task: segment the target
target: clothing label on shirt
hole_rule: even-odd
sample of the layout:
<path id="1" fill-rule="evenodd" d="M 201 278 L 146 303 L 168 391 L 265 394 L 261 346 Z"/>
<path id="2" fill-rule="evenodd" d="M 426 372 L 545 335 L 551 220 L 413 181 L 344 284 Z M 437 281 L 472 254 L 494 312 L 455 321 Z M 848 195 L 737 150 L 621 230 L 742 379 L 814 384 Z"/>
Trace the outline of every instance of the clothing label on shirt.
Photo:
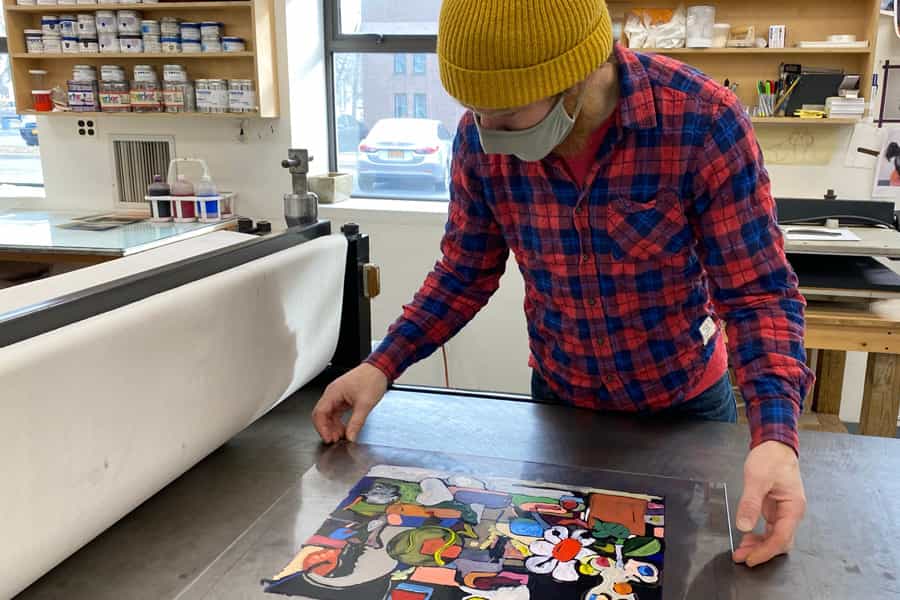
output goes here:
<path id="1" fill-rule="evenodd" d="M 714 320 L 709 315 L 704 321 L 700 327 L 700 332 L 702 336 L 704 346 L 708 345 L 709 342 L 715 334 L 717 329 Z"/>

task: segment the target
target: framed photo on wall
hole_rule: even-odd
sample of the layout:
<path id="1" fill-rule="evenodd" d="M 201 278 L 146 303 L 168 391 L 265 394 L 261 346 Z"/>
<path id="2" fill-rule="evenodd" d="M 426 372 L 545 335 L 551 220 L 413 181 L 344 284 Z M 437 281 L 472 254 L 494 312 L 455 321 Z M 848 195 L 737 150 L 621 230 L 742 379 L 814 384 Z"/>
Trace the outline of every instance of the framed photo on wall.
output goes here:
<path id="1" fill-rule="evenodd" d="M 881 150 L 878 157 L 875 170 L 875 177 L 872 198 L 883 198 L 900 199 L 900 128 L 885 129 L 882 138 Z"/>

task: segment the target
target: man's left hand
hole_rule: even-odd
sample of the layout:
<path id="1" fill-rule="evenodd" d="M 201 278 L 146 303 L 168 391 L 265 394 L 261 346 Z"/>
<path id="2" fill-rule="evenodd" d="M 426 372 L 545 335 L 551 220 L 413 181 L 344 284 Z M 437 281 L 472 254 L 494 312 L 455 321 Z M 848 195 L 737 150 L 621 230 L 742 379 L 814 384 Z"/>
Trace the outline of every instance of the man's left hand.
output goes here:
<path id="1" fill-rule="evenodd" d="M 737 509 L 737 528 L 744 534 L 739 547 L 733 554 L 734 561 L 752 567 L 768 561 L 774 557 L 788 552 L 793 544 L 795 532 L 806 510 L 806 499 L 797 456 L 792 448 L 777 441 L 767 441 L 752 449 L 748 455 L 744 468 L 744 491 Z M 766 522 L 765 532 L 761 534 L 752 532 L 761 515 Z"/>

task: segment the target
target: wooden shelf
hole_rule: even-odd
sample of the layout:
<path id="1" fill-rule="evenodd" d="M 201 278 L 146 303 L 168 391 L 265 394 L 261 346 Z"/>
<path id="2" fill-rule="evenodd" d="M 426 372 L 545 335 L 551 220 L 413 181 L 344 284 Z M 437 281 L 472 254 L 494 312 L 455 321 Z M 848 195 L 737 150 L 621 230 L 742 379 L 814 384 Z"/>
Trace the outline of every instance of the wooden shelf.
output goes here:
<path id="1" fill-rule="evenodd" d="M 161 59 L 169 59 L 175 62 L 186 60 L 206 59 L 204 60 L 217 59 L 251 58 L 255 56 L 255 52 L 249 51 L 243 52 L 213 53 L 92 53 L 52 54 L 18 53 L 9 54 L 12 58 L 19 59 L 50 60 L 65 60 L 82 61 L 95 59 L 124 60 Z"/>
<path id="2" fill-rule="evenodd" d="M 754 26 L 756 36 L 766 38 L 771 24 L 785 24 L 785 48 L 709 48 L 647 49 L 638 51 L 666 55 L 689 64 L 721 84 L 726 80 L 737 85 L 736 94 L 744 106 L 757 105 L 756 83 L 761 80 L 778 80 L 780 63 L 800 64 L 804 68 L 832 68 L 860 76 L 862 98 L 869 99 L 872 74 L 875 69 L 875 47 L 879 29 L 879 0 L 755 0 L 751 3 L 735 0 L 710 0 L 702 4 L 715 6 L 715 22 L 731 24 L 733 28 Z M 867 48 L 797 48 L 802 41 L 824 40 L 833 34 L 847 34 L 868 42 Z M 638 0 L 608 0 L 609 13 L 614 21 L 625 22 L 629 11 L 649 5 Z M 673 9 L 680 3 L 674 0 L 651 3 L 654 7 Z M 823 125 L 848 124 L 843 120 L 835 119 Z M 783 121 L 764 121 L 778 123 Z"/>
<path id="3" fill-rule="evenodd" d="M 829 126 L 854 125 L 862 121 L 858 118 L 837 117 L 833 118 L 811 119 L 803 119 L 796 117 L 752 117 L 751 120 L 754 124 L 770 124 L 800 126 Z"/>
<path id="4" fill-rule="evenodd" d="M 189 112 L 184 113 L 124 112 L 120 113 L 104 112 L 78 112 L 70 111 L 40 112 L 32 110 L 20 111 L 19 114 L 43 117 L 61 117 L 84 118 L 109 117 L 142 117 L 147 118 L 151 117 L 158 118 L 182 118 L 186 117 L 242 119 L 260 117 L 259 112 L 239 113 L 211 113 Z"/>
<path id="5" fill-rule="evenodd" d="M 220 9 L 239 8 L 251 8 L 251 2 L 243 0 L 235 1 L 183 2 L 169 2 L 145 4 L 99 4 L 87 5 L 83 4 L 73 5 L 24 6 L 14 5 L 7 6 L 6 11 L 14 13 L 47 13 L 51 14 L 75 12 L 90 12 L 100 10 L 136 10 L 146 12 L 155 11 L 178 10 Z"/>
<path id="6" fill-rule="evenodd" d="M 635 51 L 670 55 L 766 55 L 777 56 L 795 54 L 868 54 L 874 51 L 870 43 L 870 46 L 865 48 L 751 48 L 711 48 L 705 49 L 689 48 L 667 49 L 638 49 Z"/>
<path id="7" fill-rule="evenodd" d="M 254 81 L 258 113 L 220 114 L 200 114 L 201 118 L 241 118 L 251 116 L 274 118 L 279 116 L 280 105 L 278 95 L 276 46 L 275 39 L 275 0 L 225 0 L 178 2 L 164 2 L 149 4 L 110 4 L 108 0 L 92 5 L 18 6 L 13 0 L 3 0 L 12 79 L 15 101 L 20 113 L 26 113 L 33 108 L 29 70 L 39 68 L 47 71 L 46 88 L 65 88 L 72 75 L 72 67 L 80 62 L 97 66 L 105 64 L 119 64 L 127 70 L 145 62 L 158 70 L 165 64 L 176 63 L 185 65 L 190 79 L 249 79 Z M 169 14 L 190 22 L 215 20 L 223 23 L 225 35 L 246 39 L 247 50 L 243 52 L 199 53 L 163 53 L 27 54 L 24 30 L 39 28 L 42 14 L 80 13 L 124 9 L 139 11 L 156 19 Z M 120 113 L 128 116 L 183 117 L 186 113 Z M 106 116 L 118 113 L 95 113 Z"/>

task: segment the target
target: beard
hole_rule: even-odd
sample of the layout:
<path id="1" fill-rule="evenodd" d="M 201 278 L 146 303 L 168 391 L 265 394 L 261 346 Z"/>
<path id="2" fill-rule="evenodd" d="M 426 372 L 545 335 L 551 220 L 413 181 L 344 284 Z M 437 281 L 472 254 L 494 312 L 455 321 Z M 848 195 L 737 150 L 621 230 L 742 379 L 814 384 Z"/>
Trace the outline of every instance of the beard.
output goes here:
<path id="1" fill-rule="evenodd" d="M 587 86 L 584 95 L 582 109 L 571 131 L 564 141 L 554 149 L 554 153 L 563 157 L 567 157 L 581 153 L 585 150 L 592 135 L 615 110 L 619 95 L 618 88 L 618 79 L 615 75 L 614 64 L 613 69 L 612 85 L 588 81 L 583 84 Z M 578 100 L 578 92 L 573 90 L 565 98 L 564 105 L 569 115 L 574 114 Z"/>

